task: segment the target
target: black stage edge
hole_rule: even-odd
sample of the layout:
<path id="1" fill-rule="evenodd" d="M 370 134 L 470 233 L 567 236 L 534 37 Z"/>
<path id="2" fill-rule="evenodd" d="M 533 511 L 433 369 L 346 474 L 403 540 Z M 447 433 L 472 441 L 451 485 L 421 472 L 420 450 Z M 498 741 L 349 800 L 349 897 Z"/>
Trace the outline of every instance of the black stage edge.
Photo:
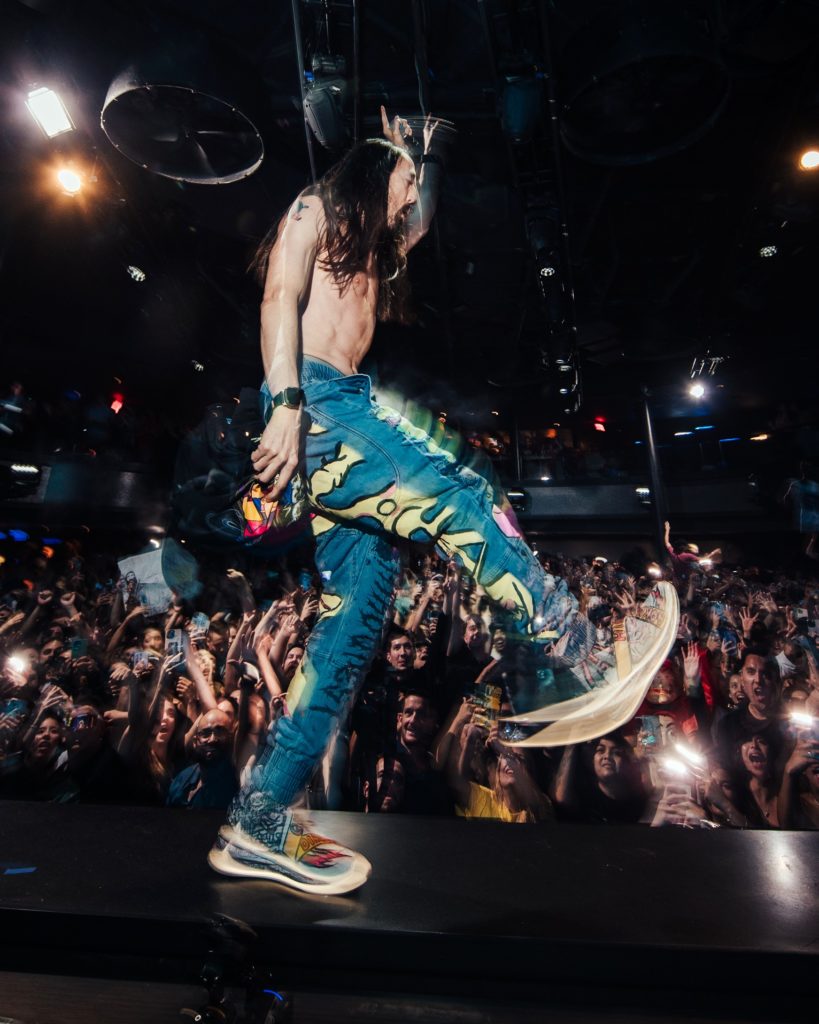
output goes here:
<path id="1" fill-rule="evenodd" d="M 216 951 L 237 978 L 241 972 L 242 947 L 218 936 L 212 923 L 224 914 L 256 932 L 250 955 L 256 964 L 271 968 L 281 988 L 448 996 L 533 1002 L 560 1013 L 629 1014 L 632 1019 L 670 1020 L 681 1015 L 703 1019 L 788 1021 L 815 1018 L 819 954 L 819 844 L 815 833 L 696 831 L 634 827 L 530 826 L 393 816 L 314 813 L 318 828 L 368 855 L 375 871 L 367 887 L 348 897 L 303 897 L 270 883 L 224 879 L 209 870 L 204 859 L 223 817 L 221 813 L 0 802 L 0 971 L 196 984 L 203 962 Z"/>

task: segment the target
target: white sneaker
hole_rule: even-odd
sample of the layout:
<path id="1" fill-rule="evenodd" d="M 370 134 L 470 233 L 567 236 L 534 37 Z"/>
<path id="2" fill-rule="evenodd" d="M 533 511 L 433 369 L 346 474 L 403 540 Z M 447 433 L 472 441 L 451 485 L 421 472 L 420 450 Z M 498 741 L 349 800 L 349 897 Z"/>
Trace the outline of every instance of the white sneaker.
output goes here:
<path id="1" fill-rule="evenodd" d="M 648 598 L 641 604 L 635 614 L 613 624 L 613 643 L 608 647 L 592 651 L 588 658 L 572 668 L 560 669 L 561 673 L 568 674 L 568 686 L 554 687 L 556 691 L 575 692 L 579 689 L 586 690 L 579 695 L 504 720 L 524 725 L 545 722 L 553 723 L 524 739 L 512 741 L 509 745 L 538 747 L 561 746 L 598 738 L 616 729 L 631 720 L 643 701 L 653 679 L 675 642 L 679 618 L 679 603 L 676 589 L 665 580 L 656 584 Z"/>
<path id="2" fill-rule="evenodd" d="M 224 875 L 270 880 L 303 892 L 332 895 L 353 891 L 363 885 L 371 875 L 371 865 L 366 858 L 342 845 L 313 831 L 311 823 L 298 812 L 283 808 L 276 816 L 272 832 L 270 819 L 263 823 L 264 836 L 273 836 L 273 842 L 262 842 L 248 834 L 239 823 L 222 826 L 207 861 L 214 870 Z"/>

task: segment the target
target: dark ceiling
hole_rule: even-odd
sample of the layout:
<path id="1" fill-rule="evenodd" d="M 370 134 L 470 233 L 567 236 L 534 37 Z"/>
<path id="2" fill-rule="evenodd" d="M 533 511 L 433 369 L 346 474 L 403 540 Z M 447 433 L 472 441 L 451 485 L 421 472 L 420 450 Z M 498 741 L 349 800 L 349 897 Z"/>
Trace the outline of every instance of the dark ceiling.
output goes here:
<path id="1" fill-rule="evenodd" d="M 642 383 L 655 384 L 668 413 L 683 409 L 676 398 L 693 358 L 708 352 L 729 358 L 718 373 L 724 410 L 757 409 L 815 394 L 819 179 L 796 169 L 796 156 L 811 137 L 819 143 L 819 2 L 594 2 L 590 0 L 358 0 L 362 134 L 376 134 L 378 107 L 417 117 L 423 95 L 434 112 L 456 124 L 436 229 L 411 257 L 419 326 L 381 329 L 375 355 L 382 374 L 436 405 L 516 409 L 531 420 L 562 405 L 550 392 L 548 357 L 577 328 L 586 415 L 633 406 Z M 35 393 L 62 388 L 110 390 L 114 376 L 140 401 L 176 402 L 186 413 L 258 377 L 257 291 L 245 269 L 258 238 L 310 176 L 290 0 L 126 2 L 122 0 L 4 0 L 0 27 L 2 331 L 4 376 L 20 375 Z M 173 66 L 192 87 L 235 103 L 260 130 L 266 154 L 260 168 L 245 180 L 221 185 L 185 184 L 147 171 L 117 152 L 99 125 L 110 82 L 131 62 L 147 57 Z M 318 51 L 353 58 L 353 3 L 300 0 L 301 37 L 307 66 Z M 46 141 L 23 105 L 34 84 L 54 86 L 64 94 L 78 131 Z M 543 230 L 559 250 L 561 221 L 568 226 L 569 257 L 559 264 L 560 283 L 574 285 L 576 306 L 545 307 L 538 286 Z M 70 159 L 91 178 L 79 197 L 62 196 L 50 176 L 59 157 Z M 542 110 L 514 142 L 515 96 L 528 90 L 541 98 Z M 319 174 L 334 157 L 315 143 Z M 126 275 L 128 264 L 146 270 L 143 284 Z M 548 119 L 551 82 L 558 122 Z M 760 257 L 762 245 L 776 246 L 776 256 Z"/>

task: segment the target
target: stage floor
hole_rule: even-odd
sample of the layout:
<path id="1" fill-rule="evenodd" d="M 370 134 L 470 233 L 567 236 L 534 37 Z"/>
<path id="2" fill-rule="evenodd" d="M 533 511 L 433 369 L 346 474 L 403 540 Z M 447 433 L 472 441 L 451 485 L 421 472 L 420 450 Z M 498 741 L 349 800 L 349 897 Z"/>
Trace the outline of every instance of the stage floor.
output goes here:
<path id="1" fill-rule="evenodd" d="M 249 946 L 253 960 L 274 969 L 278 985 L 289 989 L 509 1000 L 580 1011 L 641 1009 L 669 1020 L 688 1006 L 724 1019 L 798 1019 L 813 1002 L 819 951 L 819 845 L 815 834 L 603 827 L 529 826 L 392 816 L 314 813 L 318 828 L 363 852 L 373 862 L 373 879 L 349 897 L 302 896 L 269 883 L 225 879 L 211 872 L 204 859 L 223 816 L 219 813 L 7 802 L 0 805 L 0 951 L 2 970 L 195 984 L 200 966 L 212 948 L 232 963 L 238 950 L 217 937 L 211 924 L 221 914 L 244 923 L 258 936 Z"/>

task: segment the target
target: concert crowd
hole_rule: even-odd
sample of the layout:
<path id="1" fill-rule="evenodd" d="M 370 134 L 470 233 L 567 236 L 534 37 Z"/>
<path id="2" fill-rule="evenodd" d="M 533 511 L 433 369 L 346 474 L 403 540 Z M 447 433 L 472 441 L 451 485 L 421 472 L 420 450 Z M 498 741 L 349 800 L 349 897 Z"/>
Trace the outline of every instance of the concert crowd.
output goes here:
<path id="1" fill-rule="evenodd" d="M 416 549 L 408 551 L 380 650 L 303 799 L 307 808 L 496 819 L 511 823 L 627 823 L 694 828 L 819 829 L 819 576 L 721 564 L 719 551 L 701 557 L 693 544 L 673 550 L 663 565 L 539 554 L 549 572 L 565 577 L 602 638 L 613 621 L 646 597 L 661 573 L 676 584 L 682 610 L 677 642 L 633 720 L 615 733 L 558 750 L 517 746 L 527 728 L 504 720 L 515 713 L 526 659 L 504 615 L 456 565 Z M 166 609 L 147 604 L 139 578 L 86 544 L 68 540 L 58 545 L 9 544 L 0 572 L 0 799 L 156 805 L 186 809 L 226 807 L 261 753 L 271 721 L 288 713 L 288 690 L 321 604 L 320 582 L 297 550 L 275 560 L 210 558 L 196 596 L 173 594 Z"/>

